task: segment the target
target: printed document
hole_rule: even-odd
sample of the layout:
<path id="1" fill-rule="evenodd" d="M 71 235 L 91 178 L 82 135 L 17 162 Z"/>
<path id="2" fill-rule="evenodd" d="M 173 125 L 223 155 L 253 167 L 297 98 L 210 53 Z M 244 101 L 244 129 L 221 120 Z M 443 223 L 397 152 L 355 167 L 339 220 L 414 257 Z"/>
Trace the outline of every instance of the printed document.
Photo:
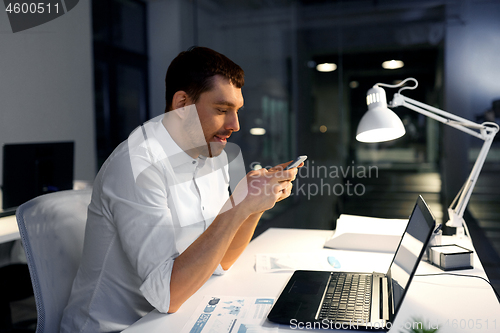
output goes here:
<path id="1" fill-rule="evenodd" d="M 257 333 L 278 332 L 278 328 L 271 323 L 266 322 L 266 318 L 275 300 L 274 298 L 264 297 L 238 297 L 232 296 L 212 297 L 206 296 L 203 300 L 184 327 L 181 333 Z"/>

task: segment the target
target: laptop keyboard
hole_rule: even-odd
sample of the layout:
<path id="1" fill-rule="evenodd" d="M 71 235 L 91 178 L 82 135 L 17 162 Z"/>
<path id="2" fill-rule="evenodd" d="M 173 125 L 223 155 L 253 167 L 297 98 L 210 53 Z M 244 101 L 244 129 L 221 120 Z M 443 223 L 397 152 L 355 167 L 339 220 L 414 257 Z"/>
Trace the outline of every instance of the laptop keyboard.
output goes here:
<path id="1" fill-rule="evenodd" d="M 324 319 L 340 321 L 352 321 L 369 322 L 370 309 L 371 305 L 372 275 L 333 272 L 331 279 L 320 309 L 318 319 L 322 320 Z"/>

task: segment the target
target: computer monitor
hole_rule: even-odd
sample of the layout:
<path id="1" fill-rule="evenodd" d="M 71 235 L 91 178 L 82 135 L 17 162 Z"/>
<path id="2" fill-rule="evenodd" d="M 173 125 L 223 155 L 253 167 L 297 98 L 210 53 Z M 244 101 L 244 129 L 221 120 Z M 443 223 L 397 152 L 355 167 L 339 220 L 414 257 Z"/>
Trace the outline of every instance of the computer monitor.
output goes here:
<path id="1" fill-rule="evenodd" d="M 37 196 L 44 194 L 73 188 L 74 156 L 74 141 L 68 141 L 66 142 L 24 143 L 19 143 L 3 144 L 3 151 L 2 200 L 2 208 L 5 213 L 14 211 L 21 204 Z"/>

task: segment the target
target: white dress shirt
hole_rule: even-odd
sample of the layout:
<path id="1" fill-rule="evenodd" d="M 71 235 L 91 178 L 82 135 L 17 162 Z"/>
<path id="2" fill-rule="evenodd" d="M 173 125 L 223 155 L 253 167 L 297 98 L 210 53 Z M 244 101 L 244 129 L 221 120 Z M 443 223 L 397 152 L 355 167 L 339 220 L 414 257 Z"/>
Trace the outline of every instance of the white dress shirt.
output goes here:
<path id="1" fill-rule="evenodd" d="M 103 165 L 96 178 L 91 202 L 89 206 L 82 261 L 73 285 L 72 292 L 61 323 L 61 332 L 108 332 L 121 331 L 155 308 L 161 312 L 167 312 L 170 304 L 170 278 L 175 258 L 203 233 L 218 214 L 229 196 L 228 188 L 229 180 L 227 156 L 225 152 L 214 158 L 201 157 L 194 159 L 185 153 L 172 138 L 161 121 L 164 117 L 160 116 L 137 128 L 126 141 L 119 145 Z M 223 274 L 220 264 L 215 273 Z"/>

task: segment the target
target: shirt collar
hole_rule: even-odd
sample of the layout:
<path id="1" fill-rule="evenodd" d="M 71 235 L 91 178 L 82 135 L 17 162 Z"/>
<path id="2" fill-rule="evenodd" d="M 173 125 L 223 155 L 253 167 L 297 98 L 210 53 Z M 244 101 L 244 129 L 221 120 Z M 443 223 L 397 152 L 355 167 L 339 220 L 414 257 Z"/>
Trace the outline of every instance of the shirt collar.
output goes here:
<path id="1" fill-rule="evenodd" d="M 207 157 L 200 155 L 198 158 L 194 159 L 183 150 L 179 146 L 173 139 L 168 131 L 165 127 L 162 122 L 163 117 L 159 117 L 159 121 L 157 123 L 155 127 L 155 133 L 165 153 L 168 157 L 171 165 L 175 170 L 179 168 L 192 171 L 196 166 L 200 165 L 200 167 L 204 165 Z"/>

